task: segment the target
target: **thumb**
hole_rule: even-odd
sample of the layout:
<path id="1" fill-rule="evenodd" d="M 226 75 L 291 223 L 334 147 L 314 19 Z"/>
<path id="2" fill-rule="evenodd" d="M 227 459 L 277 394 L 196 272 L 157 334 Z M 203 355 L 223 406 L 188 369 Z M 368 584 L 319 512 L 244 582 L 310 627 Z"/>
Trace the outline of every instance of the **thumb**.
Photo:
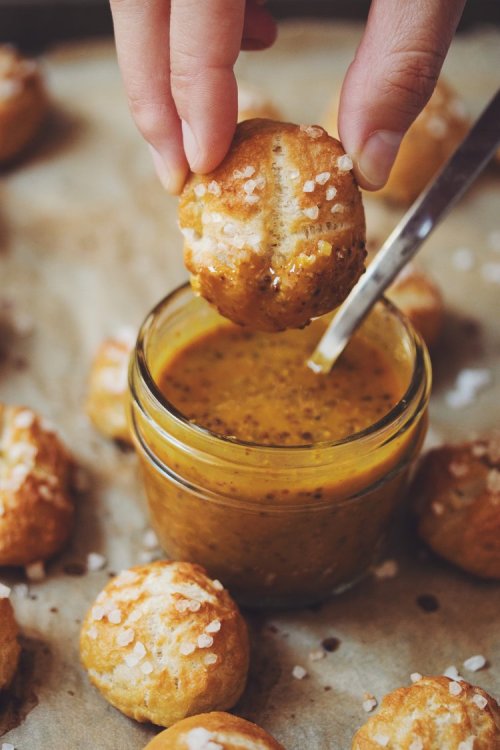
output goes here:
<path id="1" fill-rule="evenodd" d="M 359 184 L 366 189 L 377 190 L 385 184 L 397 154 L 402 138 L 431 95 L 466 0 L 430 0 L 408 3 L 397 0 L 373 0 L 364 34 L 344 82 L 341 95 L 339 114 L 339 133 L 345 149 L 353 158 L 355 171 Z"/>

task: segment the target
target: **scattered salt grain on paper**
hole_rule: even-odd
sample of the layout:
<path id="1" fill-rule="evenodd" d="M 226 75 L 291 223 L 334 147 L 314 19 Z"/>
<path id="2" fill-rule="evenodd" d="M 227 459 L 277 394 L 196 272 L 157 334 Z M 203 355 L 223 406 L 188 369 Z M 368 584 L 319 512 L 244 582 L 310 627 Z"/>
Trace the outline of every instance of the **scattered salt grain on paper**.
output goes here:
<path id="1" fill-rule="evenodd" d="M 40 581 L 44 580 L 46 576 L 45 573 L 44 562 L 39 561 L 28 564 L 25 568 L 25 572 L 27 577 L 30 581 Z"/>
<path id="2" fill-rule="evenodd" d="M 365 698 L 362 704 L 363 710 L 368 713 L 372 711 L 376 708 L 378 704 L 377 700 L 374 696 L 369 694 L 365 694 Z"/>
<path id="3" fill-rule="evenodd" d="M 107 561 L 105 556 L 99 553 L 92 552 L 87 555 L 87 570 L 90 572 L 94 572 L 102 570 L 105 566 Z"/>
<path id="4" fill-rule="evenodd" d="M 155 533 L 151 528 L 144 533 L 142 541 L 143 541 L 143 546 L 147 549 L 151 550 L 156 548 L 160 545 L 157 537 Z"/>
<path id="5" fill-rule="evenodd" d="M 462 678 L 458 672 L 457 668 L 453 665 L 451 665 L 444 670 L 443 675 L 453 680 L 461 680 Z"/>
<path id="6" fill-rule="evenodd" d="M 415 683 L 421 680 L 422 678 L 422 674 L 418 672 L 414 672 L 410 674 L 410 679 L 412 683 Z"/>
<path id="7" fill-rule="evenodd" d="M 463 667 L 467 670 L 473 672 L 478 671 L 482 669 L 486 666 L 486 658 L 482 655 L 475 655 L 470 657 L 463 662 Z"/>
<path id="8" fill-rule="evenodd" d="M 463 271 L 470 271 L 474 267 L 475 263 L 475 256 L 472 250 L 466 247 L 460 247 L 455 250 L 452 255 L 452 263 L 454 267 L 458 270 Z"/>
<path id="9" fill-rule="evenodd" d="M 454 386 L 445 396 L 447 404 L 453 409 L 461 409 L 473 403 L 477 394 L 491 384 L 492 380 L 492 376 L 490 371 L 486 369 L 479 369 L 465 368 L 458 375 Z"/>
<path id="10" fill-rule="evenodd" d="M 376 578 L 380 580 L 391 578 L 395 577 L 398 572 L 398 564 L 396 560 L 391 559 L 387 559 L 378 566 L 374 568 L 373 573 Z"/>
<path id="11" fill-rule="evenodd" d="M 481 274 L 485 281 L 495 284 L 500 284 L 500 262 L 485 262 L 481 267 Z"/>
<path id="12" fill-rule="evenodd" d="M 297 666 L 294 666 L 292 671 L 292 675 L 295 679 L 300 680 L 304 679 L 307 675 L 307 671 L 301 666 L 299 665 L 295 665 Z"/>

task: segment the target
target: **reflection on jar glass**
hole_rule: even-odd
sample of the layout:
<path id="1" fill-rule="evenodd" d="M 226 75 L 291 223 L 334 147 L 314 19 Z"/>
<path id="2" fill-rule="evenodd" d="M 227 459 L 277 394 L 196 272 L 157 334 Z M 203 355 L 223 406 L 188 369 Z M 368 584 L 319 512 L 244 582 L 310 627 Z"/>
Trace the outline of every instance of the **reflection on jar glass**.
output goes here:
<path id="1" fill-rule="evenodd" d="M 173 292 L 150 313 L 140 332 L 130 371 L 131 397 L 130 417 L 135 445 L 140 457 L 151 522 L 166 553 L 173 559 L 193 561 L 205 566 L 211 576 L 219 578 L 240 602 L 248 605 L 297 606 L 322 600 L 359 579 L 373 563 L 395 509 L 403 499 L 409 468 L 419 452 L 427 427 L 426 412 L 430 388 L 430 363 L 423 343 L 404 318 L 386 300 L 377 304 L 358 334 L 382 352 L 402 382 L 404 395 L 374 424 L 340 440 L 297 446 L 261 445 L 215 434 L 184 417 L 157 387 L 166 365 L 189 345 L 228 322 L 186 286 Z"/>

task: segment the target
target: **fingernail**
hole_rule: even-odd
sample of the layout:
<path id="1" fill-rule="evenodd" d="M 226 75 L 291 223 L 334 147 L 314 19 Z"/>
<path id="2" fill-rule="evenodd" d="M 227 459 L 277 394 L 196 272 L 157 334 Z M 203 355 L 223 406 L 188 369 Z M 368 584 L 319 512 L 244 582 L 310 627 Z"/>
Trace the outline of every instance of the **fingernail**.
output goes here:
<path id="1" fill-rule="evenodd" d="M 172 170 L 167 163 L 166 159 L 162 155 L 161 153 L 150 144 L 148 144 L 149 148 L 157 175 L 161 183 L 167 192 L 174 194 L 178 194 L 182 190 L 186 177 L 186 170 Z"/>
<path id="2" fill-rule="evenodd" d="M 189 164 L 193 172 L 199 157 L 199 149 L 198 142 L 192 129 L 187 121 L 182 120 L 182 129 L 184 150 Z"/>
<path id="3" fill-rule="evenodd" d="M 387 180 L 403 136 L 403 134 L 397 132 L 381 130 L 372 134 L 365 143 L 357 160 L 357 167 L 367 182 L 373 188 L 379 188 L 383 186 Z"/>

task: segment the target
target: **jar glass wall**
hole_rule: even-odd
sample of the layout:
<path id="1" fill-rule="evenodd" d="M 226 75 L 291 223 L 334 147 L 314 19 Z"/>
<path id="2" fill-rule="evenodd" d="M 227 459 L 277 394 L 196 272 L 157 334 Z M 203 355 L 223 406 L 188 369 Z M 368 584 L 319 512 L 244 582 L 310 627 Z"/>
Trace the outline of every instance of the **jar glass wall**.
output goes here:
<path id="1" fill-rule="evenodd" d="M 174 291 L 150 313 L 140 332 L 130 371 L 131 398 L 130 417 L 135 445 L 140 457 L 151 523 L 170 558 L 198 562 L 223 582 L 241 603 L 249 605 L 296 606 L 318 601 L 359 579 L 374 561 L 394 511 L 403 498 L 409 470 L 420 449 L 426 429 L 426 411 L 430 388 L 430 365 L 425 346 L 409 324 L 387 301 L 379 302 L 362 327 L 362 335 L 386 353 L 408 387 L 402 399 L 376 424 L 341 441 L 289 447 L 255 445 L 216 435 L 184 418 L 158 389 L 157 382 L 167 362 L 186 345 L 227 321 L 186 286 Z"/>

